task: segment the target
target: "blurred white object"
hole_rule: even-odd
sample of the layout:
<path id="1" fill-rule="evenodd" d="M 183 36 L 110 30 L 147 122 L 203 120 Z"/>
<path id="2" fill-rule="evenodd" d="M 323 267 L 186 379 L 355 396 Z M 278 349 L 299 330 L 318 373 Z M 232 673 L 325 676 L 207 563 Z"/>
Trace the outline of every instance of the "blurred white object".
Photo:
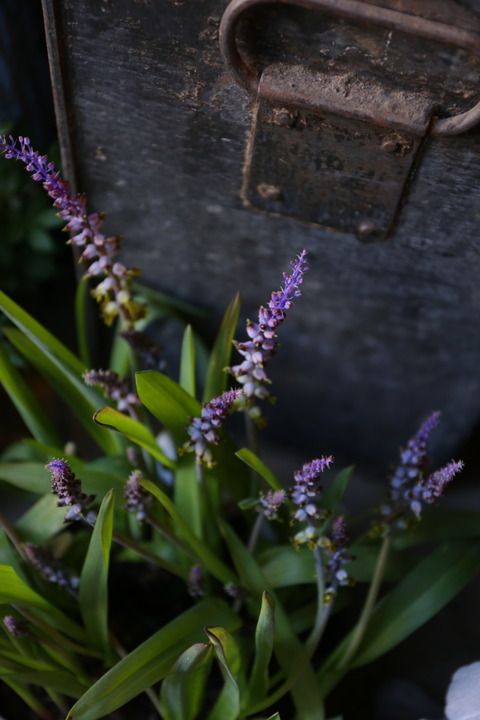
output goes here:
<path id="1" fill-rule="evenodd" d="M 447 720 L 480 720 L 480 660 L 469 665 L 459 668 L 454 674 L 447 692 L 445 712 Z"/>

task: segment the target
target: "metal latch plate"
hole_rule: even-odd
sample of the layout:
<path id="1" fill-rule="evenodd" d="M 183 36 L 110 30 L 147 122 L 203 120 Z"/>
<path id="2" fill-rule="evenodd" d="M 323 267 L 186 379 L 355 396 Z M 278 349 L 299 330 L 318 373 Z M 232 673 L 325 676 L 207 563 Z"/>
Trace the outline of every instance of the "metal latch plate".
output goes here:
<path id="1" fill-rule="evenodd" d="M 245 202 L 265 212 L 285 215 L 340 231 L 355 233 L 366 239 L 382 239 L 388 235 L 394 224 L 422 138 L 418 135 L 397 129 L 393 130 L 366 122 L 329 113 L 321 114 L 308 112 L 301 108 L 288 107 L 260 98 L 257 102 L 251 137 L 248 145 L 242 194 Z"/>

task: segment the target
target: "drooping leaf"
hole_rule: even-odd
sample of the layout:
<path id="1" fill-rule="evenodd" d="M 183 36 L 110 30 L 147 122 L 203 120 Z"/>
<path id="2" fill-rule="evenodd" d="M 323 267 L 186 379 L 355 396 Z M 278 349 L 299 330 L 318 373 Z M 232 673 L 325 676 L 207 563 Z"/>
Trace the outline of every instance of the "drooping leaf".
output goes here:
<path id="1" fill-rule="evenodd" d="M 262 603 L 257 623 L 255 635 L 255 650 L 254 663 L 249 682 L 246 705 L 255 703 L 267 696 L 269 685 L 269 666 L 273 651 L 275 631 L 275 602 L 273 597 L 265 591 L 262 595 Z"/>
<path id="2" fill-rule="evenodd" d="M 275 476 L 260 458 L 248 448 L 243 448 L 235 453 L 237 457 L 254 470 L 275 490 L 282 489 L 281 485 Z"/>
<path id="3" fill-rule="evenodd" d="M 175 467 L 175 463 L 167 457 L 158 445 L 154 436 L 148 428 L 143 424 L 111 407 L 105 406 L 100 409 L 95 413 L 94 418 L 95 422 L 103 426 L 117 431 L 123 434 L 129 440 L 139 445 L 147 450 L 151 456 L 157 459 L 166 467 L 172 468 Z"/>
<path id="4" fill-rule="evenodd" d="M 202 628 L 217 622 L 232 631 L 239 627 L 239 617 L 223 602 L 216 599 L 207 599 L 180 615 L 169 623 L 121 660 L 98 680 L 73 706 L 67 716 L 73 720 L 97 720 L 104 717 L 164 678 L 180 655 L 188 647 L 201 639 Z"/>
<path id="5" fill-rule="evenodd" d="M 232 652 L 232 643 L 234 642 L 229 633 L 222 627 L 205 628 L 205 630 L 217 658 L 224 682 L 224 685 L 217 700 L 208 716 L 207 720 L 237 720 L 240 710 L 240 691 L 235 677 L 233 663 L 237 664 L 238 657 L 238 653 Z"/>
<path id="6" fill-rule="evenodd" d="M 110 653 L 110 646 L 108 632 L 108 573 L 113 527 L 113 517 L 115 498 L 115 490 L 110 490 L 104 498 L 98 514 L 85 558 L 80 578 L 79 597 L 80 610 L 91 643 L 96 647 L 102 648 L 107 659 Z"/>

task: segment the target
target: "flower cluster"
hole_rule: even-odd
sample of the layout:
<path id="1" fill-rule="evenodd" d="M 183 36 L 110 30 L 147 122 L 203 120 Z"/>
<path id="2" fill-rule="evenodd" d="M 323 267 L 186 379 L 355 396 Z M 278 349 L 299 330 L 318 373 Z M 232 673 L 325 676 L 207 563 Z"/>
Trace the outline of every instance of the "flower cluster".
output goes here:
<path id="1" fill-rule="evenodd" d="M 219 444 L 221 437 L 218 430 L 224 423 L 228 414 L 236 401 L 242 394 L 242 390 L 228 390 L 221 395 L 202 405 L 201 417 L 191 417 L 191 424 L 186 428 L 190 439 L 179 449 L 179 453 L 186 452 L 195 452 L 197 463 L 202 464 L 209 468 L 214 466 L 213 456 L 208 444 Z"/>
<path id="2" fill-rule="evenodd" d="M 68 575 L 59 561 L 55 559 L 51 552 L 43 548 L 38 547 L 30 543 L 24 543 L 23 548 L 26 557 L 31 564 L 40 575 L 49 582 L 55 583 L 66 588 L 77 589 L 79 582 L 79 578 L 74 576 Z"/>
<path id="3" fill-rule="evenodd" d="M 306 527 L 294 535 L 293 542 L 296 547 L 306 543 L 311 549 L 317 547 L 321 536 L 319 526 L 321 521 L 327 517 L 326 511 L 320 510 L 318 503 L 321 497 L 322 489 L 320 482 L 320 477 L 324 470 L 328 469 L 333 460 L 332 455 L 313 460 L 294 473 L 295 483 L 291 490 L 291 499 L 296 508 L 294 512 L 292 522 L 306 522 Z"/>
<path id="4" fill-rule="evenodd" d="M 350 544 L 350 539 L 347 532 L 345 519 L 342 515 L 334 520 L 329 534 L 321 539 L 320 543 L 323 550 L 328 559 L 325 568 L 325 575 L 328 585 L 325 591 L 325 602 L 328 603 L 334 597 L 338 586 L 350 586 L 354 584 L 354 580 L 349 576 L 343 566 L 352 561 L 355 557 L 347 552 Z"/>
<path id="5" fill-rule="evenodd" d="M 433 503 L 442 495 L 445 488 L 463 467 L 463 461 L 452 461 L 442 468 L 432 473 L 428 474 L 428 441 L 432 431 L 438 423 L 440 418 L 440 412 L 434 412 L 425 421 L 417 432 L 409 441 L 406 447 L 400 451 L 400 461 L 390 479 L 387 499 L 380 509 L 382 520 L 373 526 L 373 534 L 384 533 L 392 523 L 401 528 L 406 527 L 405 512 L 409 509 L 417 520 L 421 517 L 422 503 Z"/>
<path id="6" fill-rule="evenodd" d="M 20 619 L 10 615 L 8 615 L 3 618 L 3 622 L 6 628 L 10 634 L 16 637 L 25 637 L 29 635 L 30 629 L 30 624 L 25 620 Z"/>
<path id="7" fill-rule="evenodd" d="M 114 259 L 118 252 L 120 238 L 117 236 L 109 237 L 101 233 L 100 229 L 104 222 L 104 214 L 87 214 L 86 199 L 83 195 L 74 194 L 68 182 L 63 179 L 52 162 L 32 149 L 30 141 L 27 137 L 19 137 L 18 142 L 12 137 L 0 136 L 0 151 L 7 157 L 25 162 L 27 171 L 32 173 L 33 179 L 42 183 L 49 196 L 54 200 L 54 206 L 59 209 L 58 215 L 66 222 L 65 228 L 70 234 L 70 242 L 81 250 L 80 260 L 88 262 L 87 276 L 106 276 L 93 290 L 92 294 L 100 304 L 102 315 L 106 323 L 110 324 L 119 315 L 126 329 L 132 328 L 137 320 L 145 316 L 145 305 L 134 299 L 132 292 L 132 279 L 139 274 L 138 269 L 129 269 Z"/>
<path id="8" fill-rule="evenodd" d="M 122 412 L 128 411 L 134 406 L 139 404 L 139 399 L 137 395 L 129 391 L 129 383 L 127 378 L 120 379 L 117 373 L 111 370 L 91 370 L 83 374 L 83 380 L 89 386 L 97 385 L 103 389 L 108 398 L 114 400 L 117 404 L 117 409 Z"/>
<path id="9" fill-rule="evenodd" d="M 259 310 L 258 322 L 247 321 L 247 333 L 250 339 L 245 342 L 235 342 L 235 347 L 244 359 L 240 364 L 232 366 L 226 369 L 243 386 L 243 390 L 247 403 L 251 403 L 253 398 L 267 398 L 270 394 L 267 386 L 270 382 L 265 371 L 265 367 L 277 350 L 277 339 L 276 329 L 284 321 L 286 312 L 292 305 L 293 298 L 302 295 L 299 287 L 303 281 L 303 275 L 308 268 L 305 263 L 306 251 L 304 250 L 290 264 L 292 268 L 292 274 L 283 273 L 284 285 L 279 291 L 273 292 L 267 307 L 261 306 Z"/>
<path id="10" fill-rule="evenodd" d="M 192 566 L 189 573 L 187 586 L 188 588 L 188 592 L 191 597 L 202 597 L 204 594 L 203 576 L 202 569 L 200 565 L 197 564 Z"/>
<path id="11" fill-rule="evenodd" d="M 143 476 L 140 470 L 134 470 L 130 475 L 124 487 L 125 509 L 130 512 L 135 512 L 139 521 L 145 520 L 147 513 L 148 506 L 151 502 L 153 498 L 142 486 L 139 481 Z"/>
<path id="12" fill-rule="evenodd" d="M 88 496 L 81 492 L 81 482 L 75 475 L 66 461 L 61 459 L 55 459 L 46 464 L 45 468 L 51 472 L 52 491 L 58 498 L 57 506 L 64 507 L 70 507 L 65 517 L 65 522 L 77 520 L 82 517 L 86 509 L 94 499 L 93 495 Z"/>
<path id="13" fill-rule="evenodd" d="M 257 510 L 263 513 L 264 517 L 269 520 L 277 519 L 280 508 L 286 500 L 287 494 L 285 490 L 282 489 L 278 490 L 271 490 L 266 493 L 261 495 L 257 506 Z"/>
<path id="14" fill-rule="evenodd" d="M 131 329 L 126 329 L 120 333 L 121 337 L 133 348 L 141 360 L 145 369 L 158 369 L 160 365 L 160 358 L 162 351 L 162 347 L 156 344 L 148 334 L 146 333 Z"/>

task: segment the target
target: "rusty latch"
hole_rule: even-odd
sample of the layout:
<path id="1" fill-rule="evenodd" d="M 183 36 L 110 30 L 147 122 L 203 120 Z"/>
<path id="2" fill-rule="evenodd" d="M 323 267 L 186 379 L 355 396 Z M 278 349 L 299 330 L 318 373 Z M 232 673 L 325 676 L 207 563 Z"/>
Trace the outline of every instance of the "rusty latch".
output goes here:
<path id="1" fill-rule="evenodd" d="M 415 14 L 422 4 L 416 0 L 402 0 L 406 12 L 356 0 L 232 0 L 223 17 L 220 30 L 221 50 L 234 77 L 254 98 L 254 120 L 247 148 L 242 194 L 244 202 L 267 212 L 286 215 L 345 232 L 353 232 L 365 239 L 383 239 L 392 231 L 425 137 L 459 134 L 480 122 L 478 94 L 480 36 L 476 31 L 441 22 L 443 3 L 446 18 L 452 15 L 452 0 L 438 0 L 434 19 Z M 480 28 L 479 19 L 472 15 L 472 27 Z"/>

